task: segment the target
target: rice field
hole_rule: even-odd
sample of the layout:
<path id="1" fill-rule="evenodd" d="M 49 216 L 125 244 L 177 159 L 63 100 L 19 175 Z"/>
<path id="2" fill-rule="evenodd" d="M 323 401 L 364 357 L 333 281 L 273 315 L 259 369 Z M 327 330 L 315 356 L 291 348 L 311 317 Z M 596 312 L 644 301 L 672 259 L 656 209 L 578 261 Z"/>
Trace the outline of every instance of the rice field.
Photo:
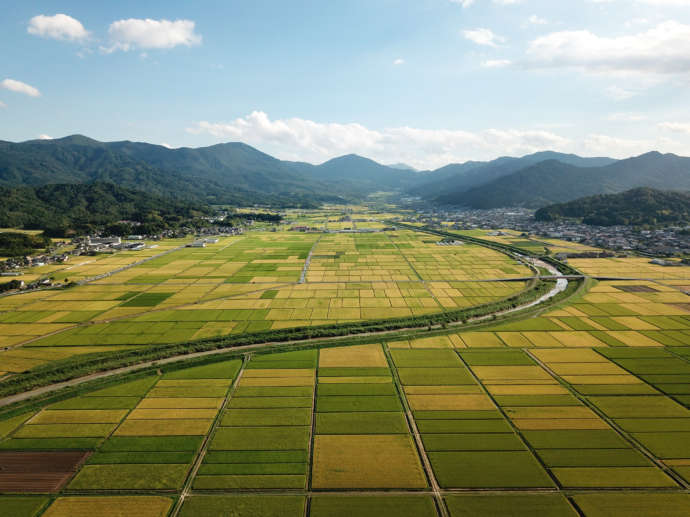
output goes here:
<path id="1" fill-rule="evenodd" d="M 117 508 L 137 508 L 137 515 L 163 516 L 172 511 L 184 516 L 317 516 L 410 516 L 470 515 L 625 516 L 675 516 L 687 515 L 690 505 L 687 489 L 690 479 L 690 346 L 555 342 L 537 339 L 536 334 L 561 332 L 553 319 L 571 317 L 551 314 L 522 323 L 530 330 L 494 330 L 466 335 L 454 333 L 412 340 L 250 355 L 139 378 L 93 391 L 0 422 L 0 504 L 17 509 L 13 515 L 122 515 Z M 52 484 L 44 484 L 51 454 L 73 454 L 55 470 Z M 603 283 L 573 305 L 598 303 L 586 297 L 612 292 L 616 285 Z M 524 332 L 531 340 L 519 342 L 503 334 Z M 34 467 L 16 473 L 9 466 L 21 461 Z M 186 487 L 188 492 L 181 507 L 174 496 Z M 566 331 L 590 336 L 590 330 Z"/>
<path id="2" fill-rule="evenodd" d="M 45 363 L 87 353 L 178 342 L 276 329 L 335 324 L 365 320 L 410 317 L 479 305 L 511 296 L 525 288 L 525 281 L 514 280 L 532 275 L 527 267 L 500 253 L 475 245 L 451 247 L 437 246 L 435 238 L 408 231 L 363 234 L 279 232 L 256 230 L 241 236 L 222 238 L 204 248 L 179 248 L 181 241 L 162 241 L 157 248 L 84 259 L 83 265 L 72 264 L 47 273 L 76 280 L 115 271 L 132 263 L 171 250 L 132 267 L 69 289 L 47 290 L 0 297 L 0 347 L 10 348 L 1 352 L 3 372 L 20 373 Z M 309 217 L 332 218 L 332 212 L 321 215 L 309 213 Z"/>
<path id="3" fill-rule="evenodd" d="M 690 512 L 690 309 L 684 278 L 654 277 L 648 262 L 626 259 L 635 280 L 601 281 L 570 303 L 523 320 L 487 324 L 473 330 L 411 331 L 405 339 L 374 339 L 365 344 L 251 353 L 179 369 L 165 369 L 0 418 L 0 514 L 56 517 L 93 515 L 288 517 L 451 517 L 491 515 L 563 517 L 686 517 Z M 2 352 L 0 371 L 17 372 L 78 354 L 260 330 L 420 314 L 485 303 L 520 291 L 530 271 L 503 255 L 474 245 L 438 246 L 434 237 L 407 231 L 376 233 L 303 233 L 281 230 L 274 232 L 259 230 L 198 249 L 183 248 L 100 280 L 70 289 L 0 298 L 0 338 L 4 346 L 21 345 Z M 290 213 L 290 224 L 331 228 L 378 223 L 356 213 L 345 219 L 341 208 Z M 548 242 L 556 249 L 572 243 Z"/>
<path id="4" fill-rule="evenodd" d="M 626 257 L 621 258 L 577 259 L 573 259 L 569 262 L 575 267 L 584 273 L 592 276 L 618 278 L 639 278 L 659 280 L 690 280 L 690 268 L 681 266 L 665 266 L 653 264 L 649 258 L 639 257 Z"/>

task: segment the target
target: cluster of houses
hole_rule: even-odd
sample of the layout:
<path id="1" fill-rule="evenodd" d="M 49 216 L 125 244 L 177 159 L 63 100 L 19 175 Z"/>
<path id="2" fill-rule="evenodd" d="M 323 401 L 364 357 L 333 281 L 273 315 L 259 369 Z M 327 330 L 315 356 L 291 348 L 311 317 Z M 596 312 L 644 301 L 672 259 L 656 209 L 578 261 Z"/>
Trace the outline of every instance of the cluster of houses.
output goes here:
<path id="1" fill-rule="evenodd" d="M 81 251 L 92 253 L 100 253 L 104 252 L 125 250 L 136 251 L 145 249 L 146 245 L 143 241 L 144 237 L 140 235 L 131 235 L 126 238 L 134 242 L 123 242 L 120 237 L 87 237 L 77 244 L 77 248 Z"/>
<path id="2" fill-rule="evenodd" d="M 198 239 L 186 245 L 187 247 L 196 248 L 205 248 L 207 244 L 214 244 L 220 241 L 219 240 L 218 238 L 212 237 L 214 238 L 208 238 Z"/>
<path id="3" fill-rule="evenodd" d="M 569 222 L 541 222 L 534 219 L 532 210 L 521 208 L 505 208 L 485 210 L 464 210 L 436 209 L 427 207 L 417 214 L 405 217 L 403 221 L 413 223 L 422 223 L 428 226 L 456 230 L 494 229 L 500 228 L 518 231 L 528 236 L 558 239 L 621 252 L 633 252 L 651 256 L 662 257 L 687 256 L 690 252 L 690 233 L 687 227 L 668 227 L 659 229 L 643 230 L 628 226 L 593 226 Z"/>

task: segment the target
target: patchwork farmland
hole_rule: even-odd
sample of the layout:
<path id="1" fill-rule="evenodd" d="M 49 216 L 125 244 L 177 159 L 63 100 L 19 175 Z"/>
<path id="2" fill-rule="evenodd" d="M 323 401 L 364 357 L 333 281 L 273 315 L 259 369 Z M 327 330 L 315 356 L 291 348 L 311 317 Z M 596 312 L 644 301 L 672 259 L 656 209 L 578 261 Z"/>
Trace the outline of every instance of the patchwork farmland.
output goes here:
<path id="1" fill-rule="evenodd" d="M 137 515 L 295 515 L 366 515 L 506 515 L 532 515 L 538 511 L 551 515 L 627 515 L 634 506 L 638 515 L 687 515 L 690 472 L 688 385 L 690 348 L 677 346 L 548 344 L 516 346 L 492 339 L 466 342 L 459 333 L 423 339 L 251 355 L 145 375 L 55 402 L 2 421 L 0 504 L 20 515 L 81 515 L 110 506 L 137 508 Z"/>
<path id="2" fill-rule="evenodd" d="M 411 317 L 483 304 L 512 296 L 526 288 L 526 282 L 511 280 L 533 275 L 527 267 L 500 253 L 473 244 L 454 248 L 437 246 L 434 237 L 407 231 L 365 234 L 274 233 L 257 231 L 238 237 L 226 237 L 204 248 L 181 248 L 146 261 L 154 251 L 127 252 L 96 261 L 102 265 L 49 272 L 74 278 L 103 274 L 138 261 L 134 267 L 64 290 L 47 290 L 0 298 L 0 345 L 11 349 L 0 352 L 2 372 L 18 373 L 46 363 L 78 355 L 261 331 L 344 323 L 356 321 Z M 165 247 L 181 246 L 178 241 Z"/>
<path id="3" fill-rule="evenodd" d="M 487 515 L 612 517 L 633 515 L 681 517 L 690 512 L 690 310 L 682 276 L 655 279 L 638 259 L 629 259 L 630 280 L 589 280 L 560 302 L 521 316 L 483 320 L 469 325 L 449 325 L 326 341 L 232 350 L 96 379 L 0 411 L 0 513 L 21 517 L 83 515 L 329 517 L 334 516 L 457 517 Z M 8 380 L 26 370 L 57 365 L 66 357 L 103 351 L 133 350 L 207 337 L 430 314 L 485 304 L 523 291 L 534 271 L 511 257 L 478 245 L 439 246 L 435 236 L 406 230 L 373 234 L 270 232 L 263 230 L 221 239 L 205 248 L 181 248 L 107 277 L 69 289 L 0 298 L 4 346 L 0 362 Z M 607 269 L 607 259 L 592 259 L 593 268 Z M 312 217 L 329 224 L 327 213 Z"/>

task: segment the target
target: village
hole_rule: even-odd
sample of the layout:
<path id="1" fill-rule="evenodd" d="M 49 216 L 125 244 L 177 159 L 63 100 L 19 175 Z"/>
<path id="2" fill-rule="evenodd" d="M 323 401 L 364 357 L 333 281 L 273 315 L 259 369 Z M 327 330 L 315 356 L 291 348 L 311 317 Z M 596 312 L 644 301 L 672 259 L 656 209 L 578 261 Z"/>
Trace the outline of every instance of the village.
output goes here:
<path id="1" fill-rule="evenodd" d="M 523 208 L 505 208 L 485 210 L 455 210 L 427 208 L 419 211 L 417 215 L 404 218 L 403 222 L 422 223 L 433 228 L 443 228 L 452 230 L 503 229 L 517 231 L 529 236 L 558 239 L 619 252 L 632 252 L 647 256 L 662 257 L 678 257 L 685 258 L 690 255 L 690 227 L 668 227 L 656 229 L 641 229 L 629 226 L 593 226 L 571 222 L 541 222 L 534 219 L 534 211 Z"/>

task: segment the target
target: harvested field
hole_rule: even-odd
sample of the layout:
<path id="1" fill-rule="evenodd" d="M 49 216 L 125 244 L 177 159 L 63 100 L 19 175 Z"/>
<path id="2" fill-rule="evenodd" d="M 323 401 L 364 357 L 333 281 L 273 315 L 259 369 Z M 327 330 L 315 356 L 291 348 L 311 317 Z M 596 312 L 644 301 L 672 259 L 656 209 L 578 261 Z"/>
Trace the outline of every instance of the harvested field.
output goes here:
<path id="1" fill-rule="evenodd" d="M 11 452 L 0 452 L 0 492 L 32 492 L 37 493 L 56 492 L 60 490 L 88 457 L 89 453 L 60 451 L 50 452 Z"/>

